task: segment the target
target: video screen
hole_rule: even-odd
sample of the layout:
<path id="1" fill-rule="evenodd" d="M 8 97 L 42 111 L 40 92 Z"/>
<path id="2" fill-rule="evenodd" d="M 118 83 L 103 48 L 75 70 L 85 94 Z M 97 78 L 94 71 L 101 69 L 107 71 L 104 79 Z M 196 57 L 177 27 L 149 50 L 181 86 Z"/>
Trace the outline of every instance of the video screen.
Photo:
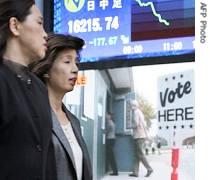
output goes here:
<path id="1" fill-rule="evenodd" d="M 141 58 L 161 57 L 181 55 L 194 53 L 195 27 L 195 0 L 96 0 L 82 0 L 78 1 L 72 0 L 54 0 L 53 8 L 54 6 L 53 31 L 57 33 L 69 34 L 81 37 L 85 40 L 86 45 L 82 53 L 81 63 L 94 62 L 100 62 L 118 60 L 141 60 Z"/>

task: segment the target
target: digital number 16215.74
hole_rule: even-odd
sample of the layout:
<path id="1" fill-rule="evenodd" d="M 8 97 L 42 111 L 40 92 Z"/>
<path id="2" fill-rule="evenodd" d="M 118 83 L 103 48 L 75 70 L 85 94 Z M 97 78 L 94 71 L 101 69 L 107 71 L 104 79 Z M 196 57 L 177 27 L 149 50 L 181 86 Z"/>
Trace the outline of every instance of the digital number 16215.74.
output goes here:
<path id="1" fill-rule="evenodd" d="M 103 30 L 107 30 L 115 29 L 115 30 L 119 28 L 119 18 L 118 16 L 114 16 L 114 17 L 109 16 L 104 18 L 105 22 L 105 27 L 101 26 L 101 19 L 99 18 L 94 18 L 75 20 L 70 20 L 68 23 L 69 34 L 70 33 L 77 33 L 94 32 L 98 32 Z"/>

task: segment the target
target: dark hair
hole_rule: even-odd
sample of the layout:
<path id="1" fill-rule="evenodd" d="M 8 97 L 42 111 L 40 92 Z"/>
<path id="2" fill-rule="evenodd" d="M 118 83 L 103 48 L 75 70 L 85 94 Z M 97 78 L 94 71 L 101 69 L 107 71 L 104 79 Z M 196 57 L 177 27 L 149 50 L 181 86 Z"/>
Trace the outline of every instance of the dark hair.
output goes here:
<path id="1" fill-rule="evenodd" d="M 15 17 L 21 22 L 23 22 L 27 16 L 28 15 L 30 14 L 30 10 L 31 6 L 35 4 L 35 1 L 33 0 L 0 0 L 0 59 L 2 57 L 6 47 L 6 42 L 10 35 L 9 25 L 9 21 L 11 17 Z"/>
<path id="2" fill-rule="evenodd" d="M 43 76 L 48 73 L 52 66 L 58 54 L 62 51 L 68 49 L 72 49 L 76 50 L 79 59 L 80 55 L 80 52 L 85 43 L 83 39 L 74 36 L 61 34 L 56 34 L 50 33 L 52 34 L 49 34 L 47 39 L 48 49 L 47 49 L 45 58 L 39 61 L 34 63 L 29 66 L 32 72 L 36 74 L 43 82 L 45 81 Z"/>

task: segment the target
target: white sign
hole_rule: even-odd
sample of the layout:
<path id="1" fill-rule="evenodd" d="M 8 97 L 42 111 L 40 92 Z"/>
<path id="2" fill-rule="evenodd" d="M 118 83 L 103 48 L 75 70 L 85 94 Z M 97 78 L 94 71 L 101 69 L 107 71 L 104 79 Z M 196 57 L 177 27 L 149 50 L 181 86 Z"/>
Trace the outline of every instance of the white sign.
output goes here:
<path id="1" fill-rule="evenodd" d="M 181 72 L 173 74 L 166 75 L 158 78 L 158 109 L 157 113 L 158 125 L 158 131 L 159 129 L 158 135 L 168 140 L 169 146 L 173 144 L 175 140 L 176 145 L 181 145 L 186 138 L 194 136 L 194 74 L 192 69 L 187 71 Z"/>

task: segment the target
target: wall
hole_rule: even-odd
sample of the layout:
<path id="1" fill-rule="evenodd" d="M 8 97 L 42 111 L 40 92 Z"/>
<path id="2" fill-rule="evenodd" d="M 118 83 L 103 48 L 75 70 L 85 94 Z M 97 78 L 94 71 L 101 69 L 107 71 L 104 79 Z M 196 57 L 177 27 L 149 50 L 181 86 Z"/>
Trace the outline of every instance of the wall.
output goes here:
<path id="1" fill-rule="evenodd" d="M 35 0 L 36 5 L 37 5 L 43 15 L 43 0 Z"/>
<path id="2" fill-rule="evenodd" d="M 99 179 L 104 176 L 106 170 L 105 165 L 106 159 L 105 155 L 106 151 L 105 143 L 105 120 L 106 108 L 107 90 L 107 86 L 102 76 L 99 71 L 96 71 L 96 85 L 97 89 L 96 94 L 96 107 L 97 111 L 96 112 L 97 118 L 97 123 L 95 127 L 97 130 L 97 134 L 96 132 L 97 137 L 96 141 L 97 149 L 96 157 L 97 165 L 95 168 L 97 168 L 97 175 L 95 179 Z"/>

